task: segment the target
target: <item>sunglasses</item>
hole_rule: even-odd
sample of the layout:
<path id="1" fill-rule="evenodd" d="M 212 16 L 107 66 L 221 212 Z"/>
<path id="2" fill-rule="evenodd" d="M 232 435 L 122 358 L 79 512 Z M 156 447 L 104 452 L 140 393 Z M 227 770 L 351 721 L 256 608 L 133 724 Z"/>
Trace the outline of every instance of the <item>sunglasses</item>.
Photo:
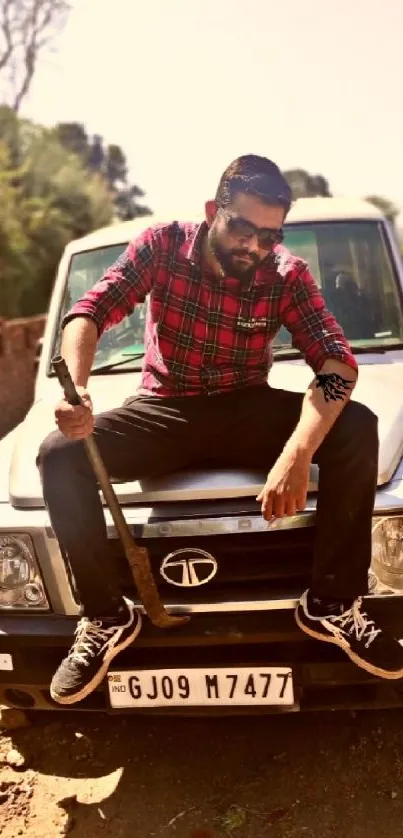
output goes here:
<path id="1" fill-rule="evenodd" d="M 232 215 L 226 210 L 222 209 L 221 211 L 225 217 L 228 232 L 235 237 L 244 238 L 249 238 L 256 235 L 258 242 L 260 248 L 269 250 L 276 244 L 282 243 L 284 237 L 284 233 L 282 229 L 272 228 L 260 228 L 248 220 L 241 217 Z"/>

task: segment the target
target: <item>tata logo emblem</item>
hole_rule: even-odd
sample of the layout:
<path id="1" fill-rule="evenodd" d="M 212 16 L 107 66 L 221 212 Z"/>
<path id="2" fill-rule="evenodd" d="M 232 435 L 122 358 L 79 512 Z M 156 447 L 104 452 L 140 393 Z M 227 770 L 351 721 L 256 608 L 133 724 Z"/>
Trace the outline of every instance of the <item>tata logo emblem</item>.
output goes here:
<path id="1" fill-rule="evenodd" d="M 211 554 L 198 548 L 183 548 L 167 555 L 164 559 L 161 565 L 160 570 L 161 575 L 168 583 L 179 587 L 183 587 L 187 588 L 200 586 L 209 582 L 216 575 L 218 568 L 217 562 Z"/>

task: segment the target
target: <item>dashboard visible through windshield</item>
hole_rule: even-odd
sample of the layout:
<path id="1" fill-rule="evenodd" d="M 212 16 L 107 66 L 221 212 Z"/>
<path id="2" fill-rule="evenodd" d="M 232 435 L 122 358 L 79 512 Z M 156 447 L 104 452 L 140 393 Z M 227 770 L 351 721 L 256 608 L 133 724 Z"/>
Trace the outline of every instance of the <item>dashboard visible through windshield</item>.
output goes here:
<path id="1" fill-rule="evenodd" d="M 397 283 L 388 249 L 381 226 L 377 221 L 333 222 L 286 225 L 284 244 L 294 254 L 306 260 L 315 279 L 320 287 L 328 308 L 335 315 L 352 347 L 361 348 L 367 344 L 384 348 L 403 341 L 403 318 Z M 117 370 L 139 369 L 144 348 L 144 335 L 146 308 L 146 301 L 119 324 L 102 335 L 98 344 L 92 371 L 102 366 L 117 364 Z M 81 296 L 96 283 L 127 247 L 127 242 L 76 254 L 72 257 L 52 355 L 58 354 L 60 346 L 60 325 L 62 317 Z M 281 358 L 281 346 L 291 350 L 291 335 L 285 328 L 281 328 L 274 342 Z"/>

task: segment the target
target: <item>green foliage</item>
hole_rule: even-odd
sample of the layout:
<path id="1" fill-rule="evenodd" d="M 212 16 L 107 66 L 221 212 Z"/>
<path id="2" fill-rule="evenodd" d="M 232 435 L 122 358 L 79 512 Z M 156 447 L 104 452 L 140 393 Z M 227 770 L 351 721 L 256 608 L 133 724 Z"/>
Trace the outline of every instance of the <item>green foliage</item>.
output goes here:
<path id="1" fill-rule="evenodd" d="M 321 175 L 312 175 L 302 169 L 293 169 L 282 172 L 292 190 L 293 200 L 309 197 L 331 197 L 332 195 L 328 181 Z M 376 206 L 393 224 L 399 213 L 399 208 L 391 201 L 381 196 L 371 195 L 364 199 Z"/>
<path id="2" fill-rule="evenodd" d="M 395 219 L 399 213 L 399 209 L 394 203 L 387 199 L 376 195 L 366 196 L 365 200 L 371 203 L 375 206 L 393 223 Z"/>
<path id="3" fill-rule="evenodd" d="M 293 169 L 282 172 L 292 190 L 294 200 L 307 197 L 331 197 L 332 195 L 328 181 L 321 175 L 313 175 L 302 169 Z M 381 196 L 371 195 L 364 199 L 376 206 L 390 221 L 394 222 L 399 212 L 399 208 L 391 201 Z"/>
<path id="4" fill-rule="evenodd" d="M 19 210 L 20 206 L 17 192 L 13 185 L 12 171 L 10 169 L 10 153 L 6 144 L 0 140 L 0 278 L 0 316 L 17 316 L 20 312 L 21 300 L 25 289 L 28 285 L 27 260 L 27 251 L 29 243 Z"/>
<path id="5" fill-rule="evenodd" d="M 141 190 L 127 185 L 127 168 L 123 152 L 116 145 L 96 166 L 96 141 L 89 142 L 84 129 L 77 125 L 65 131 L 61 125 L 54 129 L 48 129 L 18 117 L 12 109 L 2 106 L 0 113 L 0 317 L 26 316 L 46 311 L 59 260 L 65 246 L 69 241 L 110 223 L 117 217 L 135 217 L 124 215 L 131 210 L 124 197 L 125 190 L 133 190 L 133 206 Z M 119 201 L 123 202 L 120 214 L 116 208 Z M 102 140 L 97 138 L 98 146 L 102 148 Z"/>
<path id="6" fill-rule="evenodd" d="M 96 172 L 103 177 L 108 185 L 113 200 L 115 216 L 123 221 L 150 214 L 148 207 L 138 203 L 138 199 L 144 197 L 144 193 L 140 187 L 131 185 L 128 181 L 128 169 L 126 157 L 120 146 L 116 145 L 108 145 L 105 149 L 101 138 L 98 134 L 90 138 L 81 124 L 77 123 L 62 123 L 56 126 L 55 133 L 60 143 L 68 150 L 73 152 L 79 156 L 84 167 L 92 173 Z"/>
<path id="7" fill-rule="evenodd" d="M 294 201 L 299 198 L 320 196 L 325 197 L 331 197 L 330 187 L 328 181 L 321 175 L 312 175 L 301 169 L 294 169 L 283 172 L 283 173 L 292 191 Z"/>

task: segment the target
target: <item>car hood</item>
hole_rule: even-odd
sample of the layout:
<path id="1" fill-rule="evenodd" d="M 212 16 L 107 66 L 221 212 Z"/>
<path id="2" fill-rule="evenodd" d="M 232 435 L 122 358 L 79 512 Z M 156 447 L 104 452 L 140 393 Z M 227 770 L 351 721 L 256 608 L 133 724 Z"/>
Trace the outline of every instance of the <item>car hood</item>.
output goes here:
<path id="1" fill-rule="evenodd" d="M 352 398 L 365 404 L 375 412 L 379 419 L 380 450 L 378 476 L 378 487 L 390 480 L 401 458 L 403 451 L 403 400 L 401 383 L 403 375 L 403 352 L 388 352 L 384 354 L 358 355 L 360 366 L 359 380 Z M 115 490 L 121 502 L 150 504 L 161 501 L 178 502 L 182 501 L 256 496 L 265 478 L 265 472 L 240 469 L 218 470 L 195 469 L 152 479 L 115 484 Z M 56 379 L 48 379 L 42 397 L 36 401 L 14 435 L 13 449 L 9 474 L 9 499 L 15 507 L 40 507 L 44 506 L 38 471 L 35 462 L 40 443 L 54 427 L 54 406 L 61 393 Z M 117 372 L 112 375 L 92 377 L 89 384 L 96 413 L 117 406 L 137 390 L 139 373 Z M 274 362 L 269 379 L 271 385 L 304 393 L 312 379 L 312 372 L 302 359 L 279 361 Z M 312 466 L 309 490 L 314 493 L 317 489 L 318 470 Z"/>

